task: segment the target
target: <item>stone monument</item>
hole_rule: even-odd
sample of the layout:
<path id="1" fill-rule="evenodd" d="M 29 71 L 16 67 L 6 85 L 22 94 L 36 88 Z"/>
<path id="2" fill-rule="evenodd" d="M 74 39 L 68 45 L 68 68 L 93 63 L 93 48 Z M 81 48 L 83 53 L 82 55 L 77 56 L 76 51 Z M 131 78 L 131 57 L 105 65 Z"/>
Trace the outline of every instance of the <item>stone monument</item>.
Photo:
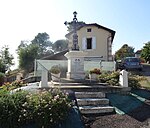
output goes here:
<path id="1" fill-rule="evenodd" d="M 76 16 L 77 14 L 76 10 L 74 13 L 73 11 L 74 16 L 73 21 L 69 22 L 65 22 L 65 25 L 73 23 L 73 41 L 72 41 L 73 43 L 70 51 L 65 54 L 66 58 L 67 56 L 68 62 L 68 67 L 67 78 L 70 79 L 85 79 L 84 64 L 84 56 L 87 54 L 84 52 L 79 50 L 78 39 L 78 37 L 76 29 L 78 21 Z"/>

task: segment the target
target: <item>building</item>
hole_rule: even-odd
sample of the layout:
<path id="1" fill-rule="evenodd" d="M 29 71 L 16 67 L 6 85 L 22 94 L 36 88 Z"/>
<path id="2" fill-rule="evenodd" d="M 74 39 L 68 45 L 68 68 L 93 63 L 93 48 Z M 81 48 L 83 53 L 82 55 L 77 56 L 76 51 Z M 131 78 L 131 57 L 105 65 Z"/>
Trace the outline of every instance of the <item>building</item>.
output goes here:
<path id="1" fill-rule="evenodd" d="M 16 70 L 10 71 L 7 73 L 6 74 L 5 82 L 12 82 L 16 80 L 21 80 L 24 76 L 24 71 L 19 69 L 14 69 Z"/>
<path id="2" fill-rule="evenodd" d="M 111 61 L 113 60 L 112 51 L 112 45 L 115 34 L 115 31 L 114 31 L 110 29 L 100 25 L 96 23 L 92 23 L 94 24 L 83 24 L 79 27 L 77 29 L 78 40 L 78 44 L 80 49 L 79 50 L 87 52 L 87 54 L 85 58 L 85 60 L 98 60 Z M 73 31 L 72 31 L 67 34 L 66 33 L 66 37 L 69 41 L 69 48 L 71 48 L 72 43 L 73 45 L 72 39 L 73 41 Z"/>
<path id="3" fill-rule="evenodd" d="M 135 53 L 135 57 L 136 57 L 140 58 L 141 56 L 141 54 L 142 50 L 137 50 Z"/>

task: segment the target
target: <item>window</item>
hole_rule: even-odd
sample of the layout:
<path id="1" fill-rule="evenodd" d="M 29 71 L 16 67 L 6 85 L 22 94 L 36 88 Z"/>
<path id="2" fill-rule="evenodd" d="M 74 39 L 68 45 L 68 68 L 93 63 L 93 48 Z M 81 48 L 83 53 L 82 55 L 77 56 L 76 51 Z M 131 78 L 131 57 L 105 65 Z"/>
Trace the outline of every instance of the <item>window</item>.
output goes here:
<path id="1" fill-rule="evenodd" d="M 87 38 L 87 49 L 92 49 L 92 38 Z"/>
<path id="2" fill-rule="evenodd" d="M 85 50 L 89 50 L 96 49 L 96 37 L 90 37 L 86 38 L 88 37 L 83 37 L 82 40 L 82 49 Z"/>
<path id="3" fill-rule="evenodd" d="M 91 28 L 89 28 L 88 27 L 87 32 L 91 32 Z"/>

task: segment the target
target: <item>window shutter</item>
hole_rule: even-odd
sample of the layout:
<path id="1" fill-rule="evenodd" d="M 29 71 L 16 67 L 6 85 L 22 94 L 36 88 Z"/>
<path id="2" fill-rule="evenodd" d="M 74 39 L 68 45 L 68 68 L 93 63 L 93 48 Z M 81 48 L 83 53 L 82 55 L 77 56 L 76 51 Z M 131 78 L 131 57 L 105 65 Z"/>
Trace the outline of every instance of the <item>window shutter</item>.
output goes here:
<path id="1" fill-rule="evenodd" d="M 82 38 L 82 48 L 83 50 L 87 49 L 87 47 L 86 38 L 84 38 L 86 37 Z"/>
<path id="2" fill-rule="evenodd" d="M 92 49 L 96 49 L 96 37 L 92 37 Z"/>

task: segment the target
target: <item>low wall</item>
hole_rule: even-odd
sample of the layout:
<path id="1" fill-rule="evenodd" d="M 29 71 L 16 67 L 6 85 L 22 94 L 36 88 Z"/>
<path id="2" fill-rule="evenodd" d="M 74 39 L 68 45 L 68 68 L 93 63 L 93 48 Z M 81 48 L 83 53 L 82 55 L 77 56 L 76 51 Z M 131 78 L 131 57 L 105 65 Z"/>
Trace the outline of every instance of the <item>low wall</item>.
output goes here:
<path id="1" fill-rule="evenodd" d="M 48 70 L 54 65 L 59 65 L 59 66 L 61 69 L 61 77 L 66 77 L 66 75 L 68 64 L 67 60 L 37 60 L 36 66 L 35 76 L 41 76 L 41 72 L 43 67 L 44 67 Z M 101 61 L 84 61 L 84 71 L 88 71 L 95 68 L 99 68 L 104 71 L 112 71 L 116 70 L 115 67 L 116 63 L 113 61 L 108 61 L 110 62 L 105 61 L 99 62 Z"/>

